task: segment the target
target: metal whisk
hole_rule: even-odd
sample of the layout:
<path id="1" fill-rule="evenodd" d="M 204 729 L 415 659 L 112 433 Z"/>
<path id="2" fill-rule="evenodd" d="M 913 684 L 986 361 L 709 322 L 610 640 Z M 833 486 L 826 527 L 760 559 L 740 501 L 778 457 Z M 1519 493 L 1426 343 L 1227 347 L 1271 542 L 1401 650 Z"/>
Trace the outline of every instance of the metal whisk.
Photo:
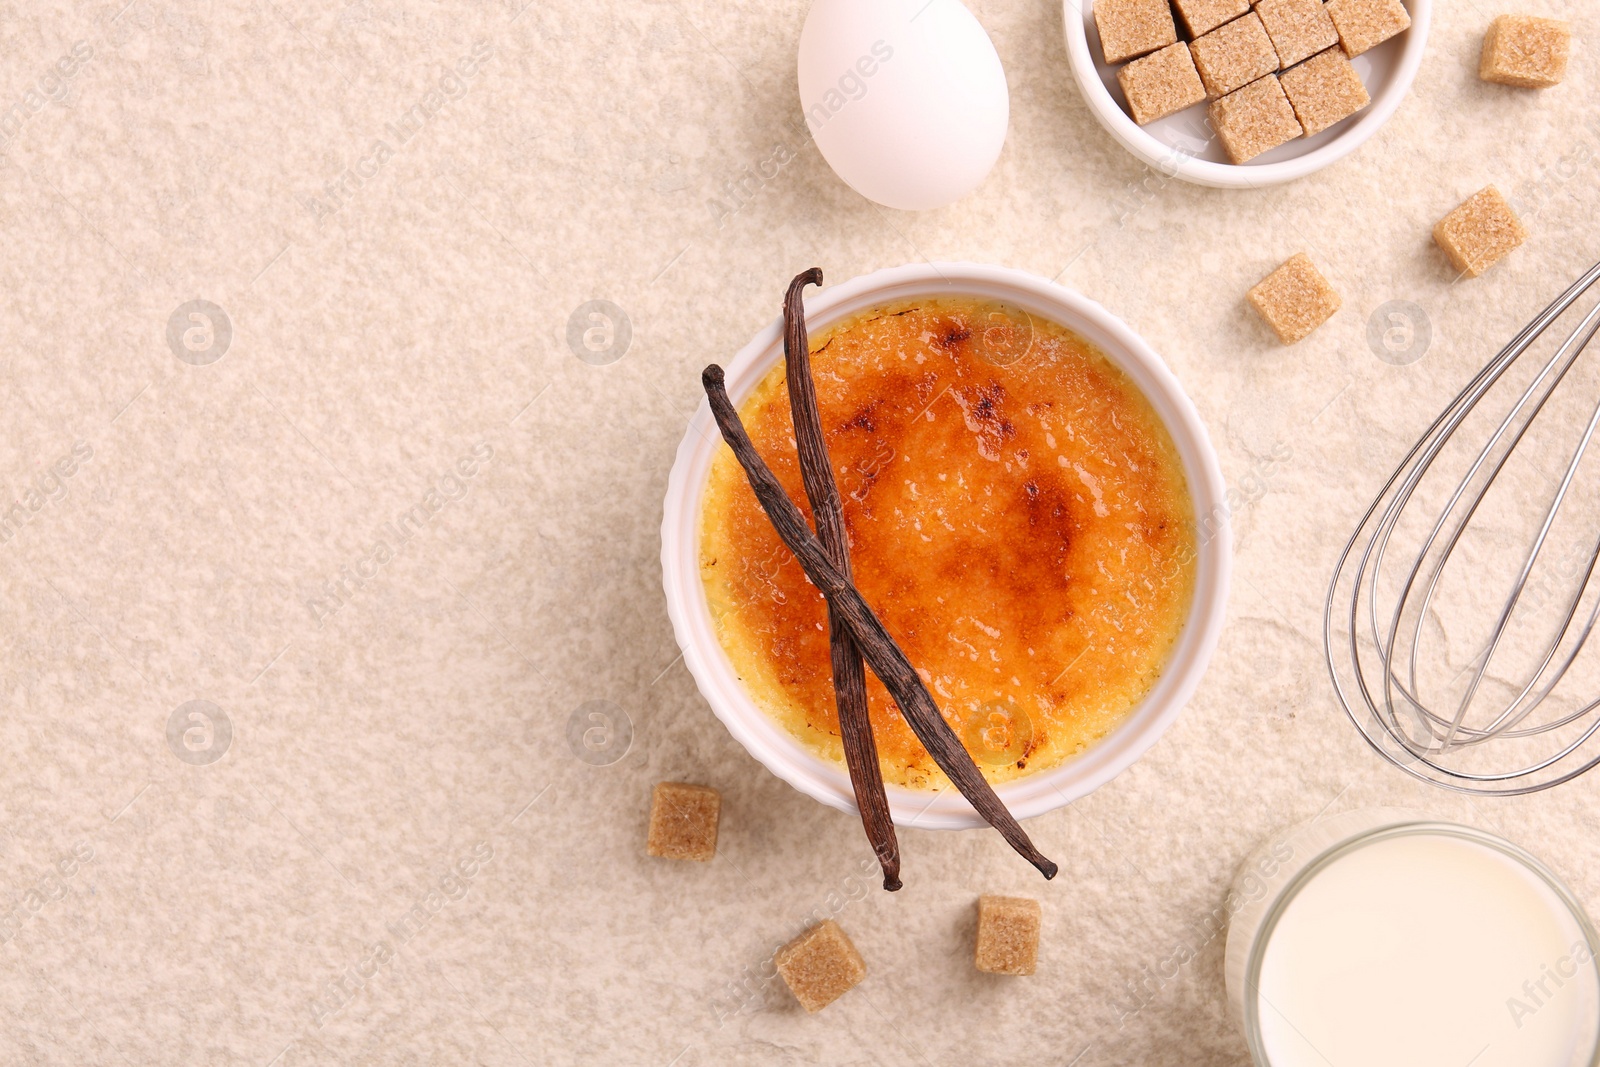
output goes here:
<path id="1" fill-rule="evenodd" d="M 1469 794 L 1526 794 L 1570 780 L 1600 763 L 1600 752 L 1588 746 L 1600 728 L 1600 650 L 1582 655 L 1600 616 L 1600 476 L 1583 462 L 1600 423 L 1600 369 L 1581 359 L 1600 325 L 1600 302 L 1585 312 L 1579 306 L 1600 277 L 1598 263 L 1525 328 L 1468 383 L 1400 463 L 1345 546 L 1330 583 L 1325 614 L 1326 655 L 1337 695 L 1351 719 L 1377 752 L 1419 779 Z M 1523 354 L 1550 346 L 1540 338 L 1564 315 L 1577 324 L 1545 360 Z"/>

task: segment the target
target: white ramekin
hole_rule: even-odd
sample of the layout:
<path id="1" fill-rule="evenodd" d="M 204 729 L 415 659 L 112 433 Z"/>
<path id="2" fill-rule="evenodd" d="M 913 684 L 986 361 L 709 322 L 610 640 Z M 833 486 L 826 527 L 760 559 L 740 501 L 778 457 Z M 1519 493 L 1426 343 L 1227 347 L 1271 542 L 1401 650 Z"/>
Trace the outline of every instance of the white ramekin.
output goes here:
<path id="1" fill-rule="evenodd" d="M 1204 105 L 1142 127 L 1135 123 L 1120 102 L 1121 91 L 1116 78 L 1117 67 L 1103 63 L 1092 15 L 1093 0 L 1063 0 L 1065 40 L 1071 68 L 1082 94 L 1099 123 L 1134 156 L 1166 175 L 1201 185 L 1224 188 L 1254 188 L 1298 179 L 1343 158 L 1370 138 L 1392 115 L 1410 88 L 1423 59 L 1431 21 L 1431 0 L 1403 0 L 1413 22 L 1407 32 L 1353 59 L 1372 100 L 1364 111 L 1310 138 L 1297 139 L 1243 164 L 1230 163 L 1214 138 L 1199 138 L 1189 127 L 1206 122 Z"/>
<path id="2" fill-rule="evenodd" d="M 1200 529 L 1195 600 L 1166 670 L 1151 692 L 1114 732 L 1084 753 L 1059 766 L 995 787 L 1017 818 L 1036 816 L 1088 794 L 1137 760 L 1176 717 L 1197 686 L 1217 642 L 1224 621 L 1231 555 L 1226 488 L 1207 431 L 1174 376 L 1145 342 L 1099 304 L 1042 278 L 1010 269 L 966 263 L 936 263 L 889 268 L 807 294 L 806 313 L 813 336 L 842 319 L 887 302 L 917 297 L 967 295 L 994 299 L 1072 329 L 1098 347 L 1140 387 L 1170 431 L 1183 463 Z M 847 771 L 811 752 L 756 705 L 741 684 L 717 636 L 700 575 L 698 553 L 701 496 L 721 440 L 704 398 L 680 444 L 669 479 L 662 526 L 662 561 L 668 610 L 685 663 L 715 714 L 756 759 L 802 793 L 842 811 L 856 811 Z M 935 792 L 888 788 L 890 810 L 896 824 L 955 829 L 985 825 L 969 803 L 955 790 Z M 737 405 L 782 357 L 780 315 L 725 365 L 728 392 Z"/>

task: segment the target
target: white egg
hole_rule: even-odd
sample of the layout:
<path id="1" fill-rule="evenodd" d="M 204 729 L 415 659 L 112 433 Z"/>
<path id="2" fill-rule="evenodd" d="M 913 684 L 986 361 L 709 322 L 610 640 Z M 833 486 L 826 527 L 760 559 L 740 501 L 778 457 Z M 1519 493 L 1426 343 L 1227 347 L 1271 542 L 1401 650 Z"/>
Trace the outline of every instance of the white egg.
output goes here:
<path id="1" fill-rule="evenodd" d="M 802 31 L 798 56 L 798 83 L 807 126 L 822 154 L 838 176 L 863 196 L 893 209 L 922 210 L 947 205 L 972 191 L 990 171 L 1004 143 L 1009 118 L 1009 96 L 1003 67 L 986 31 L 960 0 L 814 0 Z"/>

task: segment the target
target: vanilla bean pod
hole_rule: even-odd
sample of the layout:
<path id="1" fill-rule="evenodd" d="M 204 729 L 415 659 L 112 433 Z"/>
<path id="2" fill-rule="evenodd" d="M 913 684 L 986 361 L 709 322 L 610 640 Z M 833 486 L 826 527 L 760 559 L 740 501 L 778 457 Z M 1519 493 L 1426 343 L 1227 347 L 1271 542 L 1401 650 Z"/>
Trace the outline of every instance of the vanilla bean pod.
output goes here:
<path id="1" fill-rule="evenodd" d="M 813 267 L 792 279 L 783 304 L 785 369 L 800 470 L 818 538 L 831 563 L 847 581 L 851 579 L 849 548 L 841 501 L 826 444 L 811 370 L 802 295 L 805 285 L 822 285 L 822 270 Z M 884 888 L 891 892 L 901 888 L 899 849 L 885 791 L 867 704 L 865 669 L 862 656 L 838 610 L 830 602 L 828 608 L 831 664 L 841 741 L 856 801 L 865 832 L 882 867 Z"/>
<path id="2" fill-rule="evenodd" d="M 701 380 L 722 436 L 732 450 L 776 532 L 799 561 L 806 574 L 846 624 L 869 665 L 885 685 L 929 755 L 979 813 L 1020 854 L 1049 879 L 1057 873 L 1057 865 L 1038 852 L 1027 835 L 994 792 L 944 718 L 917 673 L 852 583 L 840 573 L 796 506 L 752 444 L 726 391 L 723 368 L 714 364 L 704 369 Z"/>

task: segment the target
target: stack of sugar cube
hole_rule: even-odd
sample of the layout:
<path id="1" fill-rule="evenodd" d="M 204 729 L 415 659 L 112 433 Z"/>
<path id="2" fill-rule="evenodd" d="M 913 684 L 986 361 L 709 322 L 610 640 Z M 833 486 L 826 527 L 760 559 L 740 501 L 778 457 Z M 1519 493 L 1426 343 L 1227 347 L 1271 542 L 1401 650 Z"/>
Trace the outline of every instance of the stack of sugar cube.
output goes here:
<path id="1" fill-rule="evenodd" d="M 1411 20 L 1402 0 L 1178 0 L 1094 0 L 1093 13 L 1106 63 L 1123 65 L 1117 75 L 1133 119 L 1142 126 L 1208 100 L 1210 122 L 1232 162 L 1243 163 L 1292 140 L 1318 133 L 1366 107 L 1371 100 L 1350 59 L 1407 30 Z M 1180 40 L 1179 21 L 1187 36 Z"/>

